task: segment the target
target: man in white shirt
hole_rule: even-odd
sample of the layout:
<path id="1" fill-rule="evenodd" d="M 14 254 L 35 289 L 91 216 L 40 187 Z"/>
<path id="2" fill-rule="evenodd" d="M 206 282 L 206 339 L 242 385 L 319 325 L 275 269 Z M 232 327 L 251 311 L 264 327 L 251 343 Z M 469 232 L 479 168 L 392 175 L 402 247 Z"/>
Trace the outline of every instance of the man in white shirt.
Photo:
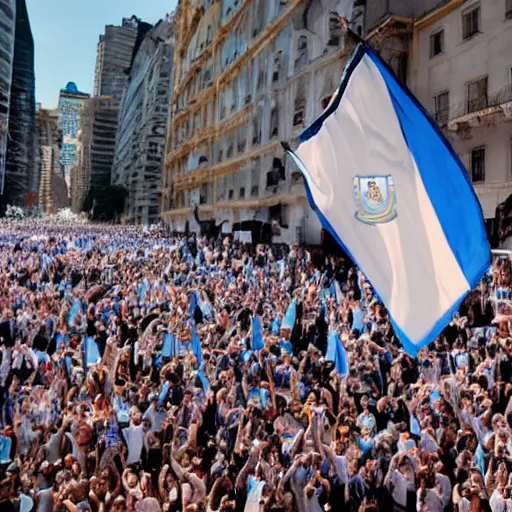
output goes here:
<path id="1" fill-rule="evenodd" d="M 143 416 L 137 408 L 132 408 L 130 415 L 130 425 L 122 431 L 128 449 L 127 462 L 126 460 L 127 465 L 135 464 L 140 461 L 143 447 L 145 434 L 143 426 L 141 422 Z"/>

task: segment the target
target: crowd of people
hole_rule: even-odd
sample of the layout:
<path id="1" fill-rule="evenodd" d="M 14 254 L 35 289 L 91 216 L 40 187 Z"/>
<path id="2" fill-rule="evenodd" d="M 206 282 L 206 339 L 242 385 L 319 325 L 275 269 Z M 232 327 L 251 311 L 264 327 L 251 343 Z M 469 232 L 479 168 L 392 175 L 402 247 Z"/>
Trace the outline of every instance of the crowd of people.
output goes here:
<path id="1" fill-rule="evenodd" d="M 338 511 L 512 511 L 512 350 L 510 305 L 511 265 L 508 257 L 497 258 L 481 286 L 466 299 L 459 312 L 437 340 L 413 358 L 403 350 L 370 284 L 347 258 L 327 256 L 321 268 L 314 268 L 308 251 L 300 247 L 242 245 L 229 238 L 209 241 L 195 236 L 166 236 L 158 232 L 143 234 L 134 229 L 88 225 L 36 226 L 27 223 L 0 225 L 0 511 L 185 512 Z"/>

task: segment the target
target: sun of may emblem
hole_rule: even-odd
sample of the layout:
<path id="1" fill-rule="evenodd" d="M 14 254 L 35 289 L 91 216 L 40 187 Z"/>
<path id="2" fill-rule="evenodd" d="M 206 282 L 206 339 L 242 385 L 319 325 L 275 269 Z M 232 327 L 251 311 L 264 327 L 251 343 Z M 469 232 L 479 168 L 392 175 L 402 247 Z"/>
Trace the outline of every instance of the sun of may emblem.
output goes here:
<path id="1" fill-rule="evenodd" d="M 355 216 L 359 221 L 370 224 L 386 223 L 396 218 L 396 198 L 394 181 L 391 175 L 386 176 L 358 176 L 354 177 L 354 187 L 353 191 L 356 208 Z"/>

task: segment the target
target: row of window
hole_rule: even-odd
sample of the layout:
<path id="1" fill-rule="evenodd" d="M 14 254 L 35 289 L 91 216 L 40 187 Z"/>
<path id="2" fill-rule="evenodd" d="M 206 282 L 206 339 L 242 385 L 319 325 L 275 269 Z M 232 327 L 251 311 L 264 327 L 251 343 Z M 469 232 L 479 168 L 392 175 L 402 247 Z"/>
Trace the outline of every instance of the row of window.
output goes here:
<path id="1" fill-rule="evenodd" d="M 462 34 L 463 40 L 468 40 L 481 31 L 481 11 L 480 4 L 472 7 L 468 10 L 463 12 L 462 17 Z M 433 58 L 440 54 L 444 53 L 445 49 L 445 45 L 444 28 L 430 35 L 430 58 Z M 505 0 L 505 19 L 512 19 L 512 0 Z"/>

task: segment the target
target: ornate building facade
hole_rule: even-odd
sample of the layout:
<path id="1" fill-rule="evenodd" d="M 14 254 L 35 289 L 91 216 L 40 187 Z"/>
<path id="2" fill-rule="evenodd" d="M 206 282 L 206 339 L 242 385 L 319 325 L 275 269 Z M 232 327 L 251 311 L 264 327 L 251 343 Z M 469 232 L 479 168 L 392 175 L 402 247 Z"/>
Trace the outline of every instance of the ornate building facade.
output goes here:
<path id="1" fill-rule="evenodd" d="M 170 229 L 180 231 L 199 228 L 193 214 L 196 207 L 200 221 L 223 222 L 224 232 L 251 231 L 253 239 L 267 239 L 272 235 L 274 242 L 320 243 L 321 230 L 319 221 L 308 205 L 301 175 L 285 157 L 279 141 L 293 142 L 304 127 L 320 114 L 336 89 L 346 61 L 353 49 L 345 37 L 335 11 L 350 18 L 354 15 L 353 0 L 181 0 L 176 13 L 175 79 L 171 103 L 171 119 L 162 192 L 162 218 Z"/>

